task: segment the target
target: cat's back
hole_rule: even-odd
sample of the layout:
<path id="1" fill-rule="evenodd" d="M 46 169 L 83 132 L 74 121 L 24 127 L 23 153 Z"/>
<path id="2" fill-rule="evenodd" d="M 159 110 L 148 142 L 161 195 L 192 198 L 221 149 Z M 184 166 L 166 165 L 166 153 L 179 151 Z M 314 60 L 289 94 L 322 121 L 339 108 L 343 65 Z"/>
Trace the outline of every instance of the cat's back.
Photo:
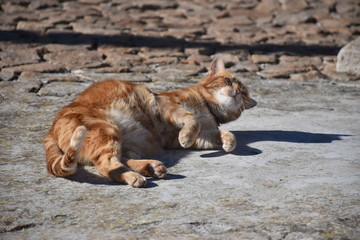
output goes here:
<path id="1" fill-rule="evenodd" d="M 64 117 L 70 117 L 83 118 L 84 116 L 89 117 L 106 119 L 109 112 L 115 109 L 122 112 L 128 112 L 132 109 L 146 109 L 145 105 L 153 104 L 155 98 L 153 93 L 149 90 L 147 86 L 140 84 L 136 84 L 128 82 L 115 80 L 106 80 L 100 82 L 94 83 L 77 96 L 73 102 L 61 109 L 56 118 L 55 122 Z"/>
<path id="2" fill-rule="evenodd" d="M 113 80 L 108 80 L 99 82 L 93 84 L 81 93 L 74 101 L 74 102 L 82 105 L 95 107 L 102 108 L 107 108 L 113 102 L 119 100 L 126 100 L 130 97 L 136 92 L 140 90 L 137 89 L 147 88 L 148 87 L 138 84 L 134 84 L 129 82 Z"/>

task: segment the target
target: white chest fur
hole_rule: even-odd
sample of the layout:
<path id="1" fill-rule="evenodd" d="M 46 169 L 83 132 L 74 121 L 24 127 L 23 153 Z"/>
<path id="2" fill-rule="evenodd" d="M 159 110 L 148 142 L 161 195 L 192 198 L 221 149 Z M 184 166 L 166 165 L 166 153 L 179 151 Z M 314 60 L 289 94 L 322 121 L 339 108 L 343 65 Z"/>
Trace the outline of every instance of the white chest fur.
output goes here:
<path id="1" fill-rule="evenodd" d="M 227 87 L 224 87 L 220 89 L 216 91 L 215 90 L 214 96 L 218 104 L 223 108 L 230 111 L 236 111 L 240 109 L 240 107 L 242 100 L 240 95 L 238 94 L 233 94 L 234 96 L 229 95 L 229 91 Z"/>

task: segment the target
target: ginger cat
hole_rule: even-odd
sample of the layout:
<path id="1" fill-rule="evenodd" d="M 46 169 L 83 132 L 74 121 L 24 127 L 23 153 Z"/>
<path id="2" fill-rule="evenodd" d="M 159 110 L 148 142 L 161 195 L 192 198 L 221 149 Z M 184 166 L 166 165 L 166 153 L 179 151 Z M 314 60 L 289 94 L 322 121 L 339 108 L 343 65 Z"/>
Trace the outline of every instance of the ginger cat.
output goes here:
<path id="1" fill-rule="evenodd" d="M 54 175 L 64 177 L 76 173 L 78 164 L 89 165 L 95 165 L 100 174 L 119 182 L 128 184 L 134 187 L 143 187 L 146 183 L 146 177 L 165 178 L 167 170 L 159 160 L 144 160 L 156 154 L 163 148 L 177 148 L 212 149 L 221 147 L 227 152 L 234 151 L 236 144 L 236 140 L 233 134 L 227 131 L 220 131 L 217 126 L 237 119 L 245 109 L 253 108 L 257 102 L 249 97 L 247 88 L 224 69 L 224 65 L 221 59 L 217 58 L 211 63 L 208 75 L 196 85 L 184 89 L 154 93 L 144 85 L 120 81 L 109 80 L 93 84 L 83 92 L 70 104 L 66 106 L 58 113 L 50 130 L 44 142 L 46 153 L 48 172 Z"/>

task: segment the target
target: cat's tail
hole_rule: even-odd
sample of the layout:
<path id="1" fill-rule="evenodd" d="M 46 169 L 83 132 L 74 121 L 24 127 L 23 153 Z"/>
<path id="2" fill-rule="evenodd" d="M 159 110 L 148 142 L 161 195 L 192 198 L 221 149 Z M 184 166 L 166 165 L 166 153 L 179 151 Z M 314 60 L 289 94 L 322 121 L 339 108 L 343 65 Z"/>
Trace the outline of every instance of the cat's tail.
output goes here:
<path id="1" fill-rule="evenodd" d="M 76 159 L 80 150 L 87 131 L 84 126 L 78 126 L 73 133 L 71 137 L 70 144 L 65 154 L 59 147 L 51 135 L 47 136 L 44 142 L 44 145 L 46 153 L 47 169 L 49 173 L 58 176 L 63 177 L 71 175 L 75 173 L 77 169 L 77 165 L 78 163 Z"/>

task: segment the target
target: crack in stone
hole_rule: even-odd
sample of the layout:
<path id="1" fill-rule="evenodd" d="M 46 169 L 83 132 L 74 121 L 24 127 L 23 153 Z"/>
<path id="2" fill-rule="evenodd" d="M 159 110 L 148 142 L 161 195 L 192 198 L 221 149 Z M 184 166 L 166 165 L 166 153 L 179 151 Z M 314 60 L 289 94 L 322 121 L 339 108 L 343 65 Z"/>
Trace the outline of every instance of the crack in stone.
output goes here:
<path id="1" fill-rule="evenodd" d="M 47 49 L 43 47 L 44 48 L 37 49 L 36 52 L 40 59 L 40 62 L 46 62 L 45 58 L 44 60 L 44 55 L 48 53 L 50 53 Z"/>
<path id="2" fill-rule="evenodd" d="M 14 227 L 8 230 L 4 229 L 5 230 L 0 230 L 0 233 L 13 232 L 21 231 L 22 230 L 32 228 L 36 226 L 36 224 L 35 223 L 31 223 L 29 224 L 21 224 Z"/>
<path id="3" fill-rule="evenodd" d="M 30 93 L 38 93 L 40 90 L 44 85 L 44 83 L 40 83 L 38 87 L 34 87 L 30 89 L 29 90 Z"/>

